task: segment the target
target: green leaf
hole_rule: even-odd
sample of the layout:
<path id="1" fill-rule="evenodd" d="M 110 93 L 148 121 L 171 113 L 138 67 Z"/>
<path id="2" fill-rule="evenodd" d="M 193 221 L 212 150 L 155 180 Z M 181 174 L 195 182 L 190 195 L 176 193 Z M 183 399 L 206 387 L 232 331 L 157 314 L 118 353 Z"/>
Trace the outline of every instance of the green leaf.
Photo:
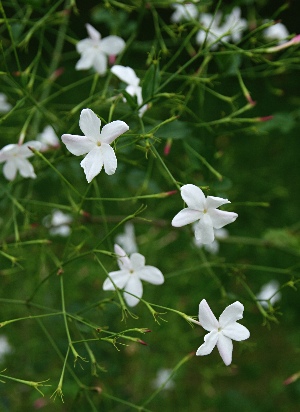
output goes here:
<path id="1" fill-rule="evenodd" d="M 154 61 L 147 71 L 144 78 L 142 85 L 142 92 L 143 100 L 145 101 L 151 99 L 155 94 L 156 90 L 158 87 L 160 83 L 160 76 L 159 65 L 158 61 Z"/>

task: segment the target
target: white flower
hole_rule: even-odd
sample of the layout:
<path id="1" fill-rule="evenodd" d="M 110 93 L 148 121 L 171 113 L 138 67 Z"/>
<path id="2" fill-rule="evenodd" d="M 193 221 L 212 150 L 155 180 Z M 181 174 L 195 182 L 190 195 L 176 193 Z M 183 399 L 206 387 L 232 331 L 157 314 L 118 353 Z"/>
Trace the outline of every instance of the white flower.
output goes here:
<path id="1" fill-rule="evenodd" d="M 43 220 L 43 225 L 50 229 L 49 230 L 50 235 L 54 236 L 58 235 L 64 237 L 66 237 L 70 235 L 71 231 L 71 229 L 69 225 L 71 224 L 73 220 L 72 216 L 71 216 L 60 211 L 55 209 L 54 211 L 53 209 L 52 215 L 47 215 Z"/>
<path id="2" fill-rule="evenodd" d="M 171 369 L 167 369 L 163 368 L 158 370 L 157 375 L 153 382 L 153 387 L 157 389 L 162 387 L 162 385 L 164 385 L 162 389 L 165 390 L 170 390 L 174 388 L 175 387 L 175 383 L 174 382 L 170 377 L 172 373 L 172 371 Z"/>
<path id="3" fill-rule="evenodd" d="M 0 93 L 0 113 L 5 113 L 11 110 L 12 106 L 11 104 L 7 102 L 7 97 L 4 93 Z"/>
<path id="4" fill-rule="evenodd" d="M 217 345 L 218 350 L 222 359 L 227 366 L 231 364 L 233 347 L 232 340 L 241 341 L 249 338 L 250 334 L 249 330 L 245 327 L 237 322 L 237 320 L 242 319 L 244 307 L 241 303 L 237 301 L 225 308 L 225 309 L 220 316 L 218 321 L 214 315 L 205 299 L 203 299 L 199 305 L 199 322 L 202 327 L 209 332 L 204 338 L 204 342 L 198 349 L 196 353 L 197 356 L 202 356 L 210 354 L 215 346 Z"/>
<path id="5" fill-rule="evenodd" d="M 36 178 L 33 167 L 27 159 L 35 154 L 27 147 L 32 147 L 32 148 L 40 151 L 41 143 L 36 141 L 30 141 L 21 145 L 17 144 L 11 144 L 7 145 L 1 149 L 0 154 L 0 163 L 5 162 L 3 169 L 3 173 L 6 179 L 11 181 L 15 179 L 18 170 L 23 178 Z"/>
<path id="6" fill-rule="evenodd" d="M 211 49 L 215 49 L 221 40 L 227 42 L 232 41 L 236 43 L 240 41 L 242 36 L 242 32 L 247 28 L 247 21 L 241 17 L 241 11 L 239 7 L 235 7 L 230 14 L 226 16 L 223 24 L 221 24 L 222 16 L 221 12 L 218 12 L 214 15 L 208 13 L 204 13 L 200 15 L 200 22 L 206 30 L 201 30 L 197 33 L 196 38 L 196 42 L 199 44 L 204 44 L 205 38 L 208 45 L 214 43 Z"/>
<path id="7" fill-rule="evenodd" d="M 263 31 L 263 36 L 269 41 L 276 40 L 280 41 L 279 42 L 280 45 L 284 39 L 285 40 L 289 35 L 289 33 L 286 27 L 281 23 L 277 23 L 269 27 Z"/>
<path id="8" fill-rule="evenodd" d="M 83 109 L 80 116 L 79 126 L 84 134 L 84 136 L 66 134 L 62 135 L 62 140 L 63 142 L 71 153 L 77 156 L 87 154 L 80 164 L 84 171 L 89 184 L 95 176 L 99 174 L 103 166 L 105 171 L 108 175 L 114 174 L 117 167 L 117 160 L 114 151 L 109 145 L 119 136 L 129 130 L 129 126 L 125 122 L 117 120 L 107 124 L 103 127 L 101 133 L 100 132 L 101 121 L 91 109 Z"/>
<path id="9" fill-rule="evenodd" d="M 117 235 L 115 239 L 116 243 L 120 245 L 128 255 L 138 251 L 134 230 L 134 226 L 131 222 L 127 222 L 124 226 L 124 233 L 120 234 Z"/>
<path id="10" fill-rule="evenodd" d="M 109 273 L 109 277 L 103 282 L 103 290 L 115 290 L 115 287 L 122 289 L 131 294 L 124 293 L 125 300 L 129 306 L 136 306 L 143 294 L 143 289 L 142 280 L 156 285 L 161 285 L 164 281 L 164 277 L 160 270 L 152 266 L 145 265 L 145 257 L 138 253 L 133 253 L 129 258 L 124 251 L 119 245 L 115 244 L 114 249 L 117 256 L 118 254 L 118 263 L 120 270 Z M 130 294 L 136 295 L 134 297 Z"/>
<path id="11" fill-rule="evenodd" d="M 136 75 L 135 71 L 131 67 L 119 65 L 115 65 L 111 68 L 111 72 L 116 75 L 119 79 L 128 85 L 125 90 L 128 94 L 132 96 L 136 96 L 138 105 L 141 106 L 143 102 L 142 93 L 142 89 L 140 85 L 139 87 L 140 79 Z M 143 105 L 139 110 L 139 116 L 141 117 L 147 109 L 147 105 Z"/>
<path id="12" fill-rule="evenodd" d="M 214 229 L 214 233 L 215 239 L 212 243 L 206 244 L 204 244 L 195 238 L 194 239 L 194 243 L 197 247 L 201 248 L 202 247 L 208 252 L 212 254 L 217 254 L 219 251 L 219 244 L 218 239 L 224 239 L 228 237 L 228 232 L 226 229 L 222 228 L 218 229 Z"/>
<path id="13" fill-rule="evenodd" d="M 181 187 L 181 195 L 188 207 L 179 212 L 172 220 L 172 226 L 179 227 L 195 222 L 194 228 L 195 232 L 195 236 L 197 240 L 204 244 L 212 243 L 214 240 L 214 229 L 219 229 L 226 225 L 235 221 L 238 216 L 237 213 L 218 210 L 217 207 L 231 202 L 227 199 L 209 196 L 206 199 L 204 194 L 200 188 L 192 184 L 188 184 Z"/>
<path id="14" fill-rule="evenodd" d="M 183 20 L 191 20 L 195 19 L 198 15 L 198 11 L 197 7 L 193 4 L 191 3 L 187 3 L 189 4 L 172 4 L 172 8 L 176 9 L 175 10 L 170 19 L 174 23 L 178 23 L 182 21 Z"/>
<path id="15" fill-rule="evenodd" d="M 49 125 L 47 127 L 46 125 L 42 132 L 37 135 L 37 140 L 42 143 L 41 144 L 41 151 L 47 151 L 48 149 L 53 148 L 59 147 L 60 143 L 60 142 L 53 128 Z"/>
<path id="16" fill-rule="evenodd" d="M 280 286 L 279 282 L 275 280 L 271 280 L 271 281 L 264 285 L 262 287 L 260 291 L 256 296 L 257 299 L 261 301 L 260 303 L 263 307 L 268 308 L 268 301 L 273 305 L 278 301 L 281 299 Z"/>
<path id="17" fill-rule="evenodd" d="M 113 35 L 109 36 L 105 38 L 101 39 L 101 35 L 94 27 L 89 24 L 86 24 L 86 28 L 89 36 L 89 38 L 82 40 L 77 43 L 76 48 L 81 57 L 75 66 L 76 70 L 83 70 L 88 69 L 92 67 L 101 75 L 105 74 L 107 67 L 107 56 L 113 55 L 117 55 L 122 52 L 125 47 L 125 43 L 123 39 L 117 36 Z"/>
<path id="18" fill-rule="evenodd" d="M 2 361 L 6 354 L 11 353 L 12 349 L 10 345 L 6 336 L 2 335 L 0 337 L 0 362 Z"/>

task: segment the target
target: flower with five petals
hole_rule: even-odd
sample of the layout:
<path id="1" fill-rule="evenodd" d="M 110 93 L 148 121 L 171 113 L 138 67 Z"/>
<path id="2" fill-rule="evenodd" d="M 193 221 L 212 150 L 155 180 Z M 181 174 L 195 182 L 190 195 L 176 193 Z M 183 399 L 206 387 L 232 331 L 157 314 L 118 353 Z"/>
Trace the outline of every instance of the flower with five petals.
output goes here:
<path id="1" fill-rule="evenodd" d="M 214 315 L 205 299 L 203 299 L 199 305 L 199 323 L 203 328 L 209 332 L 204 338 L 204 342 L 198 349 L 196 353 L 197 356 L 202 356 L 210 354 L 216 345 L 220 354 L 220 355 L 226 366 L 230 365 L 232 361 L 232 355 L 233 347 L 232 340 L 241 341 L 250 338 L 250 331 L 245 327 L 237 322 L 237 320 L 242 319 L 244 307 L 241 303 L 237 301 L 225 308 L 225 309 L 220 316 L 218 321 Z"/>
<path id="2" fill-rule="evenodd" d="M 117 160 L 113 149 L 109 146 L 117 137 L 129 130 L 129 126 L 125 122 L 117 120 L 109 123 L 104 126 L 100 132 L 101 121 L 91 109 L 83 109 L 80 116 L 79 126 L 84 134 L 84 136 L 65 134 L 61 137 L 63 142 L 71 153 L 77 156 L 87 154 L 80 164 L 84 171 L 89 184 L 95 176 L 99 174 L 103 166 L 105 171 L 108 175 L 114 174 L 117 167 Z"/>
<path id="3" fill-rule="evenodd" d="M 3 169 L 3 173 L 6 179 L 11 181 L 15 179 L 18 170 L 23 178 L 37 178 L 35 173 L 32 165 L 27 159 L 35 154 L 28 148 L 31 147 L 39 151 L 41 147 L 41 143 L 36 141 L 30 141 L 23 144 L 9 144 L 3 147 L 0 152 L 0 163 L 5 162 Z"/>
<path id="4" fill-rule="evenodd" d="M 109 277 L 103 282 L 103 290 L 108 291 L 117 288 L 124 289 L 124 292 L 130 292 L 123 295 L 128 305 L 132 307 L 138 304 L 139 300 L 143 294 L 143 289 L 142 280 L 157 285 L 164 283 L 164 276 L 158 268 L 151 266 L 145 264 L 145 257 L 138 253 L 132 253 L 129 258 L 124 251 L 119 245 L 115 244 L 114 248 L 115 252 L 118 257 L 118 263 L 120 270 L 109 273 Z"/>
<path id="5" fill-rule="evenodd" d="M 117 36 L 113 35 L 109 36 L 105 38 L 101 39 L 101 35 L 94 27 L 89 24 L 86 24 L 86 28 L 89 36 L 89 38 L 82 40 L 77 43 L 76 48 L 81 57 L 77 63 L 75 67 L 76 70 L 85 70 L 93 67 L 98 74 L 102 75 L 106 73 L 107 67 L 107 56 L 114 55 L 118 55 L 125 47 L 125 43 L 123 39 Z"/>
<path id="6" fill-rule="evenodd" d="M 238 216 L 237 213 L 218 210 L 217 207 L 231 202 L 227 199 L 210 196 L 206 197 L 200 188 L 192 184 L 188 184 L 181 187 L 181 195 L 188 207 L 180 211 L 172 220 L 172 226 L 179 227 L 195 222 L 194 227 L 196 239 L 203 244 L 213 243 L 214 239 L 214 229 L 219 229 L 226 225 L 235 221 Z"/>

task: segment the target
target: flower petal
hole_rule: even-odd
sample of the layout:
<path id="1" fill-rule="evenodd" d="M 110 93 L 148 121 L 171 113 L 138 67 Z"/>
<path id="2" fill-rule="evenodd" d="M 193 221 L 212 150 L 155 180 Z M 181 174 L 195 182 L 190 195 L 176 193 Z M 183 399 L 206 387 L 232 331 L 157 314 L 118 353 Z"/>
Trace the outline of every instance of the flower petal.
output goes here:
<path id="1" fill-rule="evenodd" d="M 79 155 L 83 155 L 89 152 L 94 148 L 95 148 L 95 142 L 91 140 L 87 137 L 85 136 L 73 135 L 69 134 L 65 134 L 61 136 L 62 141 L 66 146 L 69 151 L 74 155 L 79 156 Z"/>
<path id="2" fill-rule="evenodd" d="M 184 208 L 186 209 L 181 210 L 173 219 L 171 223 L 173 227 L 181 227 L 188 224 L 192 223 L 200 219 L 203 215 L 203 213 L 198 211 L 199 210 L 195 210 L 188 208 Z"/>
<path id="3" fill-rule="evenodd" d="M 217 208 L 222 205 L 224 204 L 231 203 L 228 199 L 221 198 L 219 197 L 207 196 L 206 204 L 207 208 L 208 209 L 212 208 L 213 209 Z"/>
<path id="4" fill-rule="evenodd" d="M 248 329 L 244 326 L 236 322 L 234 323 L 229 325 L 223 329 L 222 328 L 222 333 L 227 337 L 236 341 L 241 341 L 249 338 L 250 337 L 250 333 Z"/>
<path id="5" fill-rule="evenodd" d="M 84 53 L 87 49 L 92 49 L 94 44 L 94 42 L 89 38 L 87 38 L 82 40 L 78 42 L 77 41 L 76 48 L 77 52 L 80 54 Z"/>
<path id="6" fill-rule="evenodd" d="M 218 330 L 219 326 L 219 323 L 210 308 L 206 300 L 204 299 L 200 302 L 199 307 L 199 321 L 202 327 L 209 332 L 213 330 Z"/>
<path id="7" fill-rule="evenodd" d="M 230 365 L 232 361 L 232 358 L 233 344 L 231 339 L 225 336 L 221 333 L 219 333 L 219 338 L 217 343 L 217 347 L 221 357 L 226 366 Z"/>
<path id="8" fill-rule="evenodd" d="M 96 41 L 100 41 L 101 37 L 101 34 L 91 25 L 87 23 L 85 26 L 87 30 L 89 36 L 92 40 Z"/>
<path id="9" fill-rule="evenodd" d="M 23 145 L 19 146 L 18 155 L 24 158 L 28 158 L 33 156 L 34 154 L 29 148 L 29 147 L 34 149 L 36 150 L 40 150 L 42 146 L 42 145 L 39 141 L 33 140 L 34 141 L 29 141 L 24 143 Z"/>
<path id="10" fill-rule="evenodd" d="M 155 285 L 159 285 L 164 283 L 164 277 L 161 271 L 157 268 L 152 266 L 146 265 L 146 266 L 138 271 L 137 270 L 137 274 L 140 279 L 148 282 Z"/>
<path id="11" fill-rule="evenodd" d="M 93 65 L 94 60 L 95 56 L 95 49 L 93 48 L 87 48 L 82 52 L 81 57 L 76 64 L 75 67 L 76 70 L 86 70 L 92 67 Z"/>
<path id="12" fill-rule="evenodd" d="M 211 218 L 212 222 L 214 228 L 219 229 L 226 225 L 231 223 L 235 221 L 238 216 L 238 214 L 233 212 L 222 211 L 217 209 L 210 209 L 209 208 L 208 213 Z"/>
<path id="13" fill-rule="evenodd" d="M 100 141 L 104 143 L 110 144 L 119 136 L 129 130 L 129 126 L 124 122 L 119 120 L 115 121 L 114 121 L 107 124 L 102 128 Z"/>
<path id="14" fill-rule="evenodd" d="M 98 51 L 97 54 L 95 54 L 93 62 L 93 66 L 96 72 L 100 74 L 100 75 L 104 75 L 106 73 L 107 69 L 107 58 L 104 53 L 101 52 L 103 51 Z"/>
<path id="15" fill-rule="evenodd" d="M 111 68 L 111 72 L 117 76 L 120 80 L 132 86 L 138 86 L 140 79 L 137 77 L 135 72 L 131 67 L 119 65 L 115 65 Z"/>
<path id="16" fill-rule="evenodd" d="M 102 168 L 103 164 L 103 158 L 101 149 L 102 148 L 97 146 L 91 150 L 81 162 L 80 164 L 83 169 L 86 176 L 86 178 L 89 184 L 91 182 L 93 178 L 99 174 Z"/>
<path id="17" fill-rule="evenodd" d="M 234 323 L 238 320 L 243 318 L 243 316 L 244 306 L 238 301 L 237 301 L 232 304 L 226 307 L 222 313 L 219 318 L 219 323 L 221 328 L 223 329 L 229 325 Z"/>
<path id="18" fill-rule="evenodd" d="M 204 336 L 204 342 L 198 349 L 196 353 L 196 356 L 202 356 L 210 354 L 214 348 L 217 343 L 219 337 L 219 333 L 216 331 L 214 330 Z"/>
<path id="19" fill-rule="evenodd" d="M 0 163 L 5 162 L 11 159 L 11 157 L 17 154 L 18 154 L 19 146 L 16 144 L 9 144 L 5 146 L 0 150 Z"/>
<path id="20" fill-rule="evenodd" d="M 139 299 L 137 298 L 141 298 L 143 294 L 143 287 L 142 283 L 138 277 L 134 275 L 131 274 L 125 288 L 124 293 L 125 291 L 124 296 L 125 300 L 129 306 L 133 307 L 139 303 Z M 134 295 L 136 296 L 133 296 L 125 292 L 128 292 Z"/>
<path id="21" fill-rule="evenodd" d="M 195 235 L 196 240 L 199 241 L 204 244 L 208 244 L 213 242 L 214 240 L 214 232 L 212 224 L 210 217 L 206 212 L 202 217 L 199 222 L 198 222 L 194 225 Z"/>
<path id="22" fill-rule="evenodd" d="M 90 109 L 83 109 L 80 115 L 79 126 L 85 136 L 96 142 L 100 139 L 100 132 L 101 122 L 100 120 L 94 112 Z"/>
<path id="23" fill-rule="evenodd" d="M 115 253 L 118 257 L 118 263 L 119 267 L 121 270 L 125 269 L 129 271 L 130 270 L 132 270 L 132 266 L 131 261 L 124 250 L 117 244 L 115 244 L 114 247 L 114 251 Z"/>
<path id="24" fill-rule="evenodd" d="M 3 173 L 6 179 L 10 181 L 14 180 L 16 176 L 17 172 L 17 165 L 15 161 L 16 160 L 7 160 L 3 167 Z"/>
<path id="25" fill-rule="evenodd" d="M 139 253 L 133 253 L 130 257 L 131 262 L 133 270 L 136 271 L 137 271 L 145 267 L 145 257 Z"/>
<path id="26" fill-rule="evenodd" d="M 101 40 L 101 51 L 108 55 L 118 55 L 125 47 L 125 41 L 121 38 L 119 36 L 111 35 Z"/>
<path id="27" fill-rule="evenodd" d="M 206 201 L 205 196 L 201 189 L 198 187 L 192 184 L 188 184 L 181 187 L 181 196 L 189 208 L 194 209 L 199 211 L 203 211 L 205 209 L 206 205 Z"/>
<path id="28" fill-rule="evenodd" d="M 114 271 L 109 273 L 109 277 L 105 279 L 104 283 L 103 284 L 103 290 L 115 290 L 115 287 L 122 289 L 124 288 L 130 276 L 130 273 L 126 270 L 121 270 L 119 271 Z"/>
<path id="29" fill-rule="evenodd" d="M 117 159 L 114 152 L 113 148 L 109 146 L 109 144 L 102 143 L 101 146 L 101 150 L 103 158 L 104 166 L 104 167 L 106 174 L 111 175 L 115 173 L 117 166 Z"/>
<path id="30" fill-rule="evenodd" d="M 36 173 L 35 175 L 34 169 L 32 165 L 29 161 L 24 158 L 16 158 L 16 166 L 20 173 L 22 177 L 27 178 L 36 178 Z"/>

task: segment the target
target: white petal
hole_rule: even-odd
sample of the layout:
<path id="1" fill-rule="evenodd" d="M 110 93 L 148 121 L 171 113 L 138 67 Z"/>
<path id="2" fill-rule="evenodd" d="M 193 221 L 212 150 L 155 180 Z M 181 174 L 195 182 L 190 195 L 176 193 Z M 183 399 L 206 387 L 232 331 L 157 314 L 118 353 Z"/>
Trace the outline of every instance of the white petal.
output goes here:
<path id="1" fill-rule="evenodd" d="M 93 65 L 94 60 L 95 56 L 95 50 L 92 48 L 88 48 L 83 51 L 83 52 L 80 59 L 79 60 L 76 64 L 75 69 L 78 70 L 86 70 L 92 67 Z"/>
<path id="2" fill-rule="evenodd" d="M 87 31 L 90 38 L 95 41 L 99 41 L 101 38 L 101 36 L 99 32 L 91 25 L 87 23 L 85 26 L 86 26 Z"/>
<path id="3" fill-rule="evenodd" d="M 231 324 L 236 322 L 238 320 L 243 318 L 243 316 L 244 306 L 238 301 L 237 301 L 225 308 L 221 315 L 220 314 L 219 321 L 220 327 L 223 329 L 227 326 Z"/>
<path id="4" fill-rule="evenodd" d="M 101 49 L 105 54 L 110 55 L 118 55 L 125 47 L 125 41 L 121 38 L 117 36 L 113 35 L 112 35 L 102 39 L 101 44 Z"/>
<path id="5" fill-rule="evenodd" d="M 100 74 L 100 75 L 104 75 L 106 73 L 107 67 L 107 58 L 103 52 L 99 51 L 95 54 L 93 62 L 93 66 L 96 72 Z"/>
<path id="6" fill-rule="evenodd" d="M 145 257 L 139 253 L 134 253 L 130 256 L 131 264 L 132 262 L 132 267 L 135 272 L 145 267 Z"/>
<path id="7" fill-rule="evenodd" d="M 208 244 L 213 242 L 214 240 L 214 232 L 212 224 L 210 217 L 206 212 L 202 217 L 199 222 L 197 222 L 194 226 L 196 240 L 199 241 L 204 244 Z"/>
<path id="8" fill-rule="evenodd" d="M 76 44 L 76 49 L 79 54 L 81 54 L 85 52 L 85 50 L 90 49 L 92 49 L 94 45 L 94 42 L 89 38 L 87 38 L 80 41 Z"/>
<path id="9" fill-rule="evenodd" d="M 129 130 L 129 126 L 124 122 L 119 120 L 108 123 L 102 129 L 101 133 L 101 137 L 100 141 L 105 143 L 110 144 L 119 136 Z"/>
<path id="10" fill-rule="evenodd" d="M 189 208 L 197 210 L 202 211 L 205 209 L 206 205 L 206 201 L 205 196 L 201 189 L 198 187 L 192 184 L 188 184 L 181 187 L 181 196 Z"/>
<path id="11" fill-rule="evenodd" d="M 130 260 L 125 251 L 117 244 L 115 244 L 114 247 L 114 251 L 115 253 L 118 257 L 118 264 L 120 268 L 121 269 L 132 270 L 132 265 Z"/>
<path id="12" fill-rule="evenodd" d="M 139 303 L 139 299 L 137 298 L 141 298 L 143 294 L 143 288 L 142 283 L 138 277 L 133 275 L 130 275 L 129 279 L 125 288 L 124 298 L 128 305 L 129 306 L 134 306 L 138 304 Z M 132 294 L 136 296 L 129 295 L 131 294 L 126 293 L 126 291 Z"/>
<path id="13" fill-rule="evenodd" d="M 7 160 L 3 167 L 3 173 L 6 179 L 11 181 L 15 179 L 17 172 L 17 166 L 15 161 L 13 160 Z"/>
<path id="14" fill-rule="evenodd" d="M 33 140 L 34 141 L 29 141 L 24 143 L 23 145 L 19 147 L 19 156 L 26 158 L 28 158 L 34 155 L 34 153 L 28 148 L 30 147 L 36 150 L 40 150 L 42 145 L 39 141 Z"/>
<path id="15" fill-rule="evenodd" d="M 11 157 L 18 153 L 19 147 L 19 145 L 15 144 L 10 144 L 3 147 L 0 152 L 0 163 L 4 162 L 11 159 Z"/>
<path id="16" fill-rule="evenodd" d="M 123 248 L 127 254 L 131 254 L 137 252 L 138 248 L 137 247 L 135 236 L 134 227 L 132 223 L 131 222 L 127 222 L 124 227 L 124 233 L 118 234 L 115 239 L 116 243 L 120 244 Z"/>
<path id="17" fill-rule="evenodd" d="M 198 220 L 202 217 L 203 213 L 198 211 L 199 210 L 195 210 L 188 208 L 184 208 L 186 209 L 181 210 L 173 219 L 171 223 L 173 227 L 181 227 L 188 224 L 192 223 Z"/>
<path id="18" fill-rule="evenodd" d="M 108 278 L 106 278 L 103 284 L 103 290 L 115 290 L 115 286 L 121 289 L 123 289 L 125 286 L 130 276 L 130 273 L 126 270 L 122 270 L 118 271 L 110 272 Z"/>
<path id="19" fill-rule="evenodd" d="M 32 165 L 29 161 L 24 158 L 16 158 L 16 165 L 22 177 L 27 178 L 36 178 L 36 173 L 35 175 L 34 169 Z"/>
<path id="20" fill-rule="evenodd" d="M 210 354 L 214 348 L 217 343 L 219 337 L 219 333 L 216 331 L 214 330 L 204 336 L 204 342 L 198 349 L 196 353 L 197 356 L 202 356 Z"/>
<path id="21" fill-rule="evenodd" d="M 102 143 L 101 148 L 101 150 L 103 158 L 105 172 L 109 175 L 111 175 L 115 173 L 117 166 L 117 159 L 114 151 L 108 144 Z"/>
<path id="22" fill-rule="evenodd" d="M 233 340 L 237 341 L 241 341 L 249 338 L 250 337 L 250 333 L 248 329 L 244 326 L 236 322 L 234 323 L 229 325 L 223 329 L 222 328 L 222 333 L 227 337 Z"/>
<path id="23" fill-rule="evenodd" d="M 145 267 L 141 269 L 136 272 L 138 276 L 140 279 L 148 282 L 155 285 L 159 285 L 164 283 L 164 277 L 161 271 L 157 268 L 152 266 L 146 265 Z"/>
<path id="24" fill-rule="evenodd" d="M 111 68 L 111 72 L 117 76 L 120 80 L 132 86 L 138 86 L 140 79 L 137 77 L 135 72 L 131 67 L 119 65 L 115 65 Z M 132 93 L 127 92 L 130 94 Z"/>
<path id="25" fill-rule="evenodd" d="M 207 196 L 206 204 L 207 208 L 208 209 L 213 208 L 213 209 L 217 208 L 222 205 L 224 204 L 231 203 L 228 199 L 221 198 L 219 197 Z"/>
<path id="26" fill-rule="evenodd" d="M 76 156 L 83 155 L 89 152 L 94 148 L 95 148 L 95 142 L 91 140 L 85 136 L 73 135 L 69 134 L 65 134 L 61 136 L 62 141 L 66 146 L 69 151 Z"/>
<path id="27" fill-rule="evenodd" d="M 103 159 L 102 152 L 100 149 L 101 147 L 96 146 L 95 148 L 91 150 L 81 162 L 80 164 L 83 169 L 86 176 L 86 178 L 89 184 L 91 182 L 93 178 L 99 174 L 102 168 L 103 164 Z"/>
<path id="28" fill-rule="evenodd" d="M 204 299 L 200 302 L 199 307 L 199 321 L 202 327 L 209 332 L 213 330 L 218 330 L 219 326 L 219 323 L 210 308 L 206 300 Z"/>
<path id="29" fill-rule="evenodd" d="M 218 342 L 217 343 L 217 347 L 221 357 L 226 366 L 230 365 L 232 361 L 232 355 L 233 347 L 232 340 L 220 333 L 219 336 Z"/>
<path id="30" fill-rule="evenodd" d="M 83 109 L 80 115 L 79 126 L 82 131 L 86 137 L 90 138 L 90 140 L 98 141 L 100 138 L 100 133 L 101 121 L 94 112 L 90 109 Z"/>
<path id="31" fill-rule="evenodd" d="M 209 208 L 208 213 L 211 218 L 212 222 L 214 228 L 219 229 L 226 225 L 231 223 L 235 221 L 238 216 L 238 214 L 233 212 L 222 211 L 217 209 L 210 209 Z"/>

